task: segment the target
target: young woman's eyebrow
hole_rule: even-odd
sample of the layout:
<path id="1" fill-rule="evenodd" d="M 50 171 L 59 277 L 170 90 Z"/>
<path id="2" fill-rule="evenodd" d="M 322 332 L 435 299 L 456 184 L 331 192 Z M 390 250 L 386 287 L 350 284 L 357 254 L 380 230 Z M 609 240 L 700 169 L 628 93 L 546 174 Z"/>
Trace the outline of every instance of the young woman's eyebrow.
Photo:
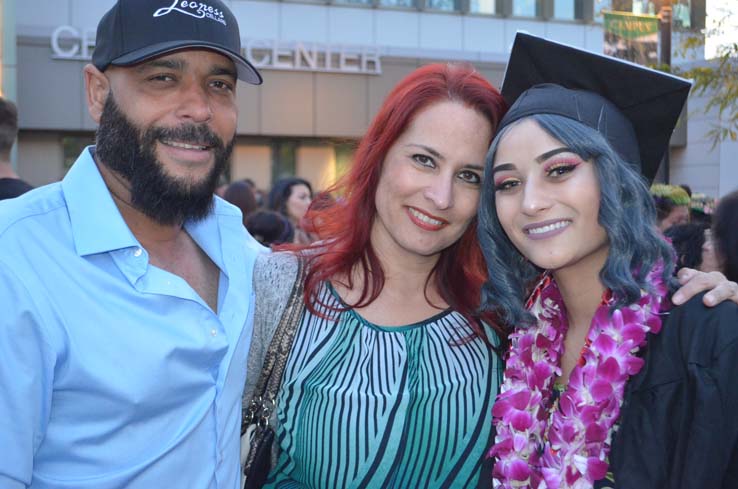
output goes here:
<path id="1" fill-rule="evenodd" d="M 516 168 L 514 164 L 510 163 L 505 163 L 503 164 L 497 165 L 493 167 L 491 171 L 491 175 L 493 175 L 498 172 L 501 171 L 506 171 L 513 170 Z"/>
<path id="2" fill-rule="evenodd" d="M 548 159 L 560 153 L 567 152 L 572 152 L 571 148 L 565 147 L 561 147 L 545 152 L 534 159 L 539 164 Z M 505 164 L 496 165 L 492 170 L 492 175 L 499 171 L 504 171 L 513 170 L 516 168 L 514 164 L 510 163 L 503 163 Z"/>
<path id="3" fill-rule="evenodd" d="M 572 152 L 571 148 L 565 147 L 561 147 L 546 152 L 542 154 L 535 158 L 536 162 L 540 163 L 560 153 L 567 152 Z"/>

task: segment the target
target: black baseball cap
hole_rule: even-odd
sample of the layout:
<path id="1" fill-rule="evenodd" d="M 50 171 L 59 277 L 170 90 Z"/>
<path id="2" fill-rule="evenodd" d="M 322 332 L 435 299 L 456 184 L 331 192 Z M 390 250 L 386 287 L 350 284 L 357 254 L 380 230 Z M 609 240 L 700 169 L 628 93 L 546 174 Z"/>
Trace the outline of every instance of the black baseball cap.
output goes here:
<path id="1" fill-rule="evenodd" d="M 187 48 L 203 48 L 213 50 L 230 58 L 236 66 L 239 79 L 257 85 L 263 83 L 260 74 L 241 53 L 240 33 L 237 21 L 227 6 L 219 0 L 192 1 L 186 0 L 119 0 L 102 18 L 97 29 L 96 43 L 91 62 L 102 72 L 111 65 L 120 66 L 129 66 L 177 50 Z"/>
<path id="2" fill-rule="evenodd" d="M 689 93 L 691 82 L 675 76 L 611 57 L 594 53 L 524 33 L 517 33 L 504 77 L 501 93 L 510 107 L 500 124 L 500 129 L 524 117 L 544 113 L 560 115 L 576 120 L 600 132 L 625 161 L 637 166 L 649 181 L 653 180 L 662 158 L 668 148 L 669 140 Z"/>

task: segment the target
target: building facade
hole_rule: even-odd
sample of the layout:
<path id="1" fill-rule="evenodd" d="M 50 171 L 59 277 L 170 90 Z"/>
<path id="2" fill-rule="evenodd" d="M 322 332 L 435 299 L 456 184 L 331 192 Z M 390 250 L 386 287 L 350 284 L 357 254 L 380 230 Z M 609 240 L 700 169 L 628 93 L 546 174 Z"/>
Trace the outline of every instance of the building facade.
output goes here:
<path id="1" fill-rule="evenodd" d="M 317 188 L 325 188 L 351 164 L 353 148 L 388 92 L 401 78 L 420 65 L 436 61 L 471 62 L 495 87 L 502 83 L 505 62 L 516 31 L 521 30 L 597 52 L 603 51 L 603 30 L 599 10 L 612 6 L 609 0 L 349 0 L 317 1 L 226 0 L 240 23 L 244 54 L 261 70 L 265 83 L 260 87 L 238 84 L 239 115 L 237 140 L 228 175 L 231 180 L 250 177 L 262 188 L 269 188 L 274 179 L 292 173 L 307 179 Z M 33 6 L 18 0 L 0 0 L 6 5 L 3 25 L 12 25 L 16 64 L 13 70 L 3 70 L 3 84 L 12 76 L 21 119 L 16 166 L 21 177 L 38 186 L 61 178 L 84 146 L 93 142 L 95 125 L 88 116 L 83 88 L 82 69 L 94 47 L 96 24 L 114 0 L 32 0 Z M 713 195 L 725 193 L 720 185 L 725 177 L 720 153 L 705 167 L 693 171 L 690 150 L 682 148 L 672 152 L 672 180 L 679 184 L 682 176 L 701 179 L 694 189 Z M 682 143 L 693 144 L 691 127 Z M 738 186 L 738 175 L 728 175 L 734 186 Z"/>

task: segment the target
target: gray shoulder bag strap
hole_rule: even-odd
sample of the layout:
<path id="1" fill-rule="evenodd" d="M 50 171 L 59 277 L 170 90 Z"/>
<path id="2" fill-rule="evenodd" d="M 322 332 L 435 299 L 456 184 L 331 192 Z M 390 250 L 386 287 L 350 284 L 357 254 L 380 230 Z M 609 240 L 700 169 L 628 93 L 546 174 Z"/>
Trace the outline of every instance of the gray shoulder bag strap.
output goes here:
<path id="1" fill-rule="evenodd" d="M 269 419 L 276 406 L 276 399 L 297 328 L 304 309 L 303 290 L 305 272 L 302 258 L 298 257 L 298 267 L 295 282 L 284 310 L 266 353 L 261 373 L 248 408 L 243 411 L 241 435 L 241 458 L 244 462 L 243 467 L 244 477 L 242 487 L 249 489 L 262 487 L 271 467 L 271 449 L 275 434 L 273 428 L 269 424 Z"/>

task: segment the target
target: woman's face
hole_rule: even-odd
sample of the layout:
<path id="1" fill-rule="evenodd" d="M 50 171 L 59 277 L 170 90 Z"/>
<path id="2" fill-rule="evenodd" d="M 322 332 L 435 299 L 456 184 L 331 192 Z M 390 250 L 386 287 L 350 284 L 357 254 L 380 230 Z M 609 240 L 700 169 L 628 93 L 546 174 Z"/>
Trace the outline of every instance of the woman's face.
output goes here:
<path id="1" fill-rule="evenodd" d="M 294 222 L 298 223 L 306 213 L 311 202 L 312 196 L 309 188 L 303 184 L 295 184 L 290 189 L 290 194 L 286 203 L 286 207 L 287 217 Z"/>
<path id="2" fill-rule="evenodd" d="M 699 270 L 705 272 L 720 271 L 721 269 L 718 257 L 715 250 L 713 241 L 710 229 L 704 230 L 705 236 L 705 240 L 702 247 L 701 264 L 700 262 Z"/>
<path id="3" fill-rule="evenodd" d="M 599 272 L 607 258 L 608 244 L 606 232 L 598 222 L 600 191 L 596 171 L 592 162 L 584 160 L 546 132 L 533 120 L 525 119 L 509 128 L 498 144 L 493 167 L 493 178 L 495 189 L 496 211 L 502 227 L 514 245 L 526 258 L 539 267 L 557 272 L 566 269 L 576 269 L 586 273 Z"/>
<path id="4" fill-rule="evenodd" d="M 380 254 L 393 254 L 397 256 L 435 256 L 458 240 L 466 230 L 476 213 L 483 174 L 485 154 L 491 137 L 491 125 L 485 117 L 476 111 L 458 102 L 442 101 L 431 105 L 418 112 L 405 131 L 390 148 L 384 160 L 375 196 L 376 215 L 372 229 L 372 244 Z"/>

